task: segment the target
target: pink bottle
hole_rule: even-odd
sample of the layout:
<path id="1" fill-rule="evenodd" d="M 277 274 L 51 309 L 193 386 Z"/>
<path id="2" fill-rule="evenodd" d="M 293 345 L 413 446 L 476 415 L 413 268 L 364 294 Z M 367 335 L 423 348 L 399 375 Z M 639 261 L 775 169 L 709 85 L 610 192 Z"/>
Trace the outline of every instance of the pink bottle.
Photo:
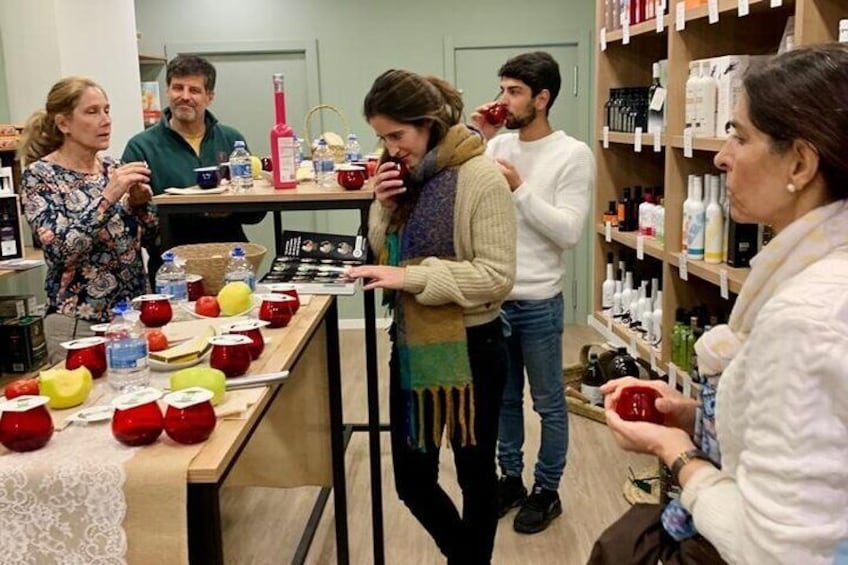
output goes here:
<path id="1" fill-rule="evenodd" d="M 296 172 L 297 168 L 297 156 L 296 141 L 294 131 L 286 124 L 285 105 L 284 82 L 283 75 L 278 73 L 273 75 L 276 124 L 270 130 L 270 144 L 273 169 L 273 184 L 276 189 L 297 188 Z"/>

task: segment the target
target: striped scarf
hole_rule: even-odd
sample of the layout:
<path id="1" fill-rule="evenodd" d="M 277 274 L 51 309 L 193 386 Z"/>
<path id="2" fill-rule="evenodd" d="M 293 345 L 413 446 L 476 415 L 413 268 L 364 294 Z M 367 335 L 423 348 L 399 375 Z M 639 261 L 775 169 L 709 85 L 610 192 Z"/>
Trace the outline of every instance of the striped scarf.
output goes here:
<path id="1" fill-rule="evenodd" d="M 403 396 L 407 444 L 424 452 L 428 446 L 427 409 L 431 410 L 432 428 L 428 434 L 433 446 L 437 447 L 441 444 L 443 429 L 449 444 L 457 439 L 462 446 L 475 445 L 473 387 L 462 307 L 454 303 L 436 306 L 419 304 L 414 294 L 400 291 L 391 294 L 390 305 L 394 312 L 399 371 Z M 389 233 L 381 262 L 402 267 L 427 263 L 434 260 L 455 261 L 453 231 L 458 169 L 461 164 L 485 151 L 482 138 L 463 124 L 451 127 L 442 143 L 426 154 L 421 164 L 412 171 L 413 181 L 421 185 L 419 197 L 410 216 L 398 232 Z"/>

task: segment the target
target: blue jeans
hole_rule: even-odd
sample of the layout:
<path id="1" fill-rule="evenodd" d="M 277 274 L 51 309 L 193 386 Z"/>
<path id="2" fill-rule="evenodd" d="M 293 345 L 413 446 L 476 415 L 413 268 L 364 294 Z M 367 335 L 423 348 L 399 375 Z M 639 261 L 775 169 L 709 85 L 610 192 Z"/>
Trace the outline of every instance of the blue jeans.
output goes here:
<path id="1" fill-rule="evenodd" d="M 547 489 L 557 490 L 565 466 L 568 443 L 568 416 L 562 380 L 563 296 L 559 294 L 551 299 L 508 301 L 503 304 L 502 313 L 508 328 L 507 342 L 509 357 L 509 369 L 503 396 L 499 426 L 498 459 L 502 475 L 521 477 L 523 469 L 524 422 L 523 415 L 523 397 L 525 368 L 528 376 L 534 411 L 541 417 L 541 441 L 534 475 L 535 483 Z"/>

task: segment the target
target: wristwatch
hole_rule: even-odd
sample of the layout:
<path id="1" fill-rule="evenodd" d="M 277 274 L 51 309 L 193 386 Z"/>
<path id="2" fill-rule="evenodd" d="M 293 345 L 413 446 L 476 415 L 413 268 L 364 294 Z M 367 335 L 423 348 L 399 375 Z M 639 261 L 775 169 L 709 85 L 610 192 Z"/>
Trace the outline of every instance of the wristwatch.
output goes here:
<path id="1" fill-rule="evenodd" d="M 671 474 L 675 483 L 679 484 L 679 473 L 685 465 L 694 460 L 699 459 L 709 462 L 711 462 L 711 460 L 705 452 L 699 449 L 695 448 L 694 449 L 688 450 L 682 453 L 676 457 L 671 466 Z"/>

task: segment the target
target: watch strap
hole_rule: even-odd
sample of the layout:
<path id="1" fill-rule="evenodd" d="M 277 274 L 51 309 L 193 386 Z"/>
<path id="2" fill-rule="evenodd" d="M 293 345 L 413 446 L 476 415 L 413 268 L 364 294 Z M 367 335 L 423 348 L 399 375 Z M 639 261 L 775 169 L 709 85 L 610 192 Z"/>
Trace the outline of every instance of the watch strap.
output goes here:
<path id="1" fill-rule="evenodd" d="M 694 460 L 699 459 L 710 462 L 711 460 L 707 454 L 698 448 L 694 448 L 686 451 L 676 457 L 671 466 L 671 474 L 675 483 L 679 484 L 679 476 L 680 472 L 685 465 Z"/>

